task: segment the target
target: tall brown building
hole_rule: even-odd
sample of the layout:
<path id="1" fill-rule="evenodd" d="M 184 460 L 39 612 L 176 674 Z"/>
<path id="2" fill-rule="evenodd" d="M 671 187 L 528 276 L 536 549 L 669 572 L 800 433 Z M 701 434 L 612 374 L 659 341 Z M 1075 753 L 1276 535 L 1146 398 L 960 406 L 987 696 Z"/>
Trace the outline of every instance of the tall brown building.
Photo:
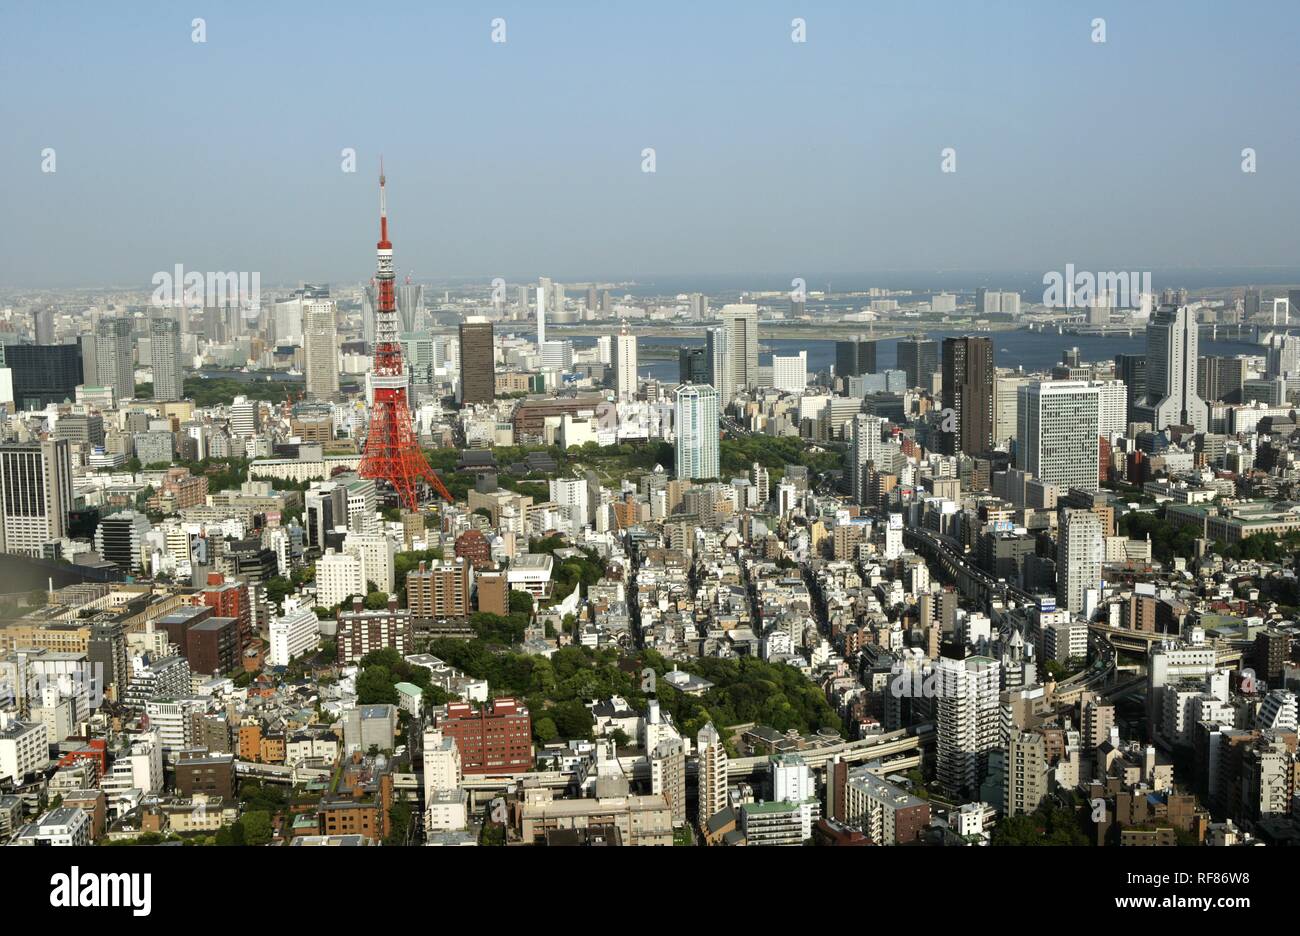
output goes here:
<path id="1" fill-rule="evenodd" d="M 470 702 L 448 702 L 444 712 L 435 716 L 435 726 L 456 742 L 462 761 L 463 773 L 480 774 L 530 770 L 533 764 L 531 734 L 531 720 L 528 708 L 514 698 L 499 698 L 475 708 Z"/>
<path id="2" fill-rule="evenodd" d="M 452 617 L 466 617 L 470 612 L 470 562 L 463 558 L 435 563 L 431 568 L 423 561 L 417 570 L 408 573 L 406 581 L 407 595 L 407 609 L 413 619 L 424 620 Z"/>
<path id="3" fill-rule="evenodd" d="M 459 325 L 460 359 L 460 403 L 491 403 L 495 396 L 495 369 L 493 324 L 486 321 L 466 321 Z"/>
<path id="4" fill-rule="evenodd" d="M 510 612 L 509 587 L 507 577 L 503 571 L 479 573 L 476 577 L 477 599 L 477 611 L 505 616 Z"/>
<path id="5" fill-rule="evenodd" d="M 945 411 L 940 418 L 951 421 L 940 433 L 941 450 L 947 455 L 962 452 L 973 456 L 993 450 L 993 430 L 994 368 L 992 341 L 989 337 L 966 336 L 944 338 L 942 353 L 942 406 Z"/>

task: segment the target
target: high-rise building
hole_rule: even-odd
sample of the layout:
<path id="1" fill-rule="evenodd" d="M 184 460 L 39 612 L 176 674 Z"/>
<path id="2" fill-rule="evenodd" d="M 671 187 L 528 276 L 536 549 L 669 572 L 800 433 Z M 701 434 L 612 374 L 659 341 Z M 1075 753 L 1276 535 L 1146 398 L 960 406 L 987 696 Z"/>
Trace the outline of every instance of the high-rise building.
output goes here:
<path id="1" fill-rule="evenodd" d="M 1243 392 L 1248 375 L 1248 361 L 1247 357 L 1205 356 L 1198 359 L 1198 388 L 1201 398 L 1208 403 L 1218 401 L 1236 404 L 1244 402 Z"/>
<path id="2" fill-rule="evenodd" d="M 875 339 L 855 338 L 835 342 L 835 376 L 844 379 L 853 376 L 877 373 L 877 348 Z"/>
<path id="3" fill-rule="evenodd" d="M 459 325 L 460 355 L 460 400 L 461 404 L 491 403 L 495 396 L 495 359 L 493 323 L 480 318 L 472 317 Z"/>
<path id="4" fill-rule="evenodd" d="M 417 569 L 408 573 L 406 580 L 407 606 L 413 618 L 418 621 L 448 618 L 464 618 L 469 615 L 471 590 L 470 563 L 463 558 L 435 562 L 431 567 L 422 561 Z"/>
<path id="5" fill-rule="evenodd" d="M 729 328 L 723 327 L 709 328 L 706 332 L 706 346 L 707 376 L 705 381 L 716 389 L 718 397 L 720 409 L 725 410 L 735 396 L 735 385 L 733 375 L 731 332 Z"/>
<path id="6" fill-rule="evenodd" d="M 699 760 L 698 765 L 697 817 L 699 826 L 705 828 L 709 819 L 728 806 L 728 779 L 727 768 L 728 758 L 720 734 L 710 721 L 697 733 L 696 746 Z"/>
<path id="7" fill-rule="evenodd" d="M 1089 381 L 1089 386 L 1096 388 L 1098 392 L 1098 411 L 1099 435 L 1109 440 L 1116 435 L 1126 435 L 1128 422 L 1127 387 L 1119 380 Z"/>
<path id="8" fill-rule="evenodd" d="M 880 460 L 882 452 L 881 429 L 884 420 L 876 416 L 860 413 L 854 417 L 852 427 L 851 469 L 850 476 L 853 498 L 860 504 L 867 504 L 867 488 L 871 464 L 878 472 L 881 468 Z"/>
<path id="9" fill-rule="evenodd" d="M 131 318 L 123 317 L 102 318 L 96 327 L 95 344 L 95 367 L 99 385 L 113 389 L 114 404 L 119 405 L 134 397 L 134 343 Z"/>
<path id="10" fill-rule="evenodd" d="M 340 397 L 338 353 L 339 349 L 335 302 L 331 299 L 313 299 L 303 302 L 304 353 L 306 394 L 313 399 L 324 401 L 337 401 Z"/>
<path id="11" fill-rule="evenodd" d="M 709 361 L 705 348 L 680 347 L 679 352 L 679 383 L 710 383 L 709 370 Z"/>
<path id="12" fill-rule="evenodd" d="M 1048 767 L 1045 736 L 1038 732 L 1015 731 L 1009 740 L 1006 758 L 1006 771 L 1004 781 L 1004 811 L 1007 816 L 1024 815 L 1035 811 L 1048 794 Z"/>
<path id="13" fill-rule="evenodd" d="M 1018 389 L 1029 382 L 1027 378 L 1019 377 L 999 377 L 994 378 L 994 419 L 993 440 L 995 449 L 1002 449 L 1015 439 L 1018 429 Z"/>
<path id="14" fill-rule="evenodd" d="M 46 544 L 60 540 L 67 535 L 67 515 L 74 503 L 69 443 L 65 440 L 46 441 L 0 445 L 0 552 L 41 556 Z"/>
<path id="15" fill-rule="evenodd" d="M 1146 399 L 1135 408 L 1134 421 L 1151 423 L 1156 431 L 1175 425 L 1190 425 L 1197 431 L 1205 431 L 1208 423 L 1208 408 L 1197 389 L 1198 325 L 1194 311 L 1185 306 L 1162 306 L 1153 314 L 1147 328 L 1146 381 Z"/>
<path id="16" fill-rule="evenodd" d="M 1018 414 L 1019 418 L 1016 447 L 1017 466 L 1030 473 L 1042 484 L 1055 486 L 1062 492 L 1075 487 L 1094 492 L 1099 486 L 1100 390 L 1084 381 L 1050 381 L 1029 383 L 1019 388 Z"/>
<path id="17" fill-rule="evenodd" d="M 637 337 L 630 332 L 628 324 L 625 319 L 614 341 L 614 351 L 617 397 L 619 401 L 630 401 L 636 398 L 638 388 L 637 365 Z"/>
<path id="18" fill-rule="evenodd" d="M 1127 409 L 1131 420 L 1137 406 L 1146 399 L 1146 355 L 1119 354 L 1114 357 L 1116 378 L 1125 384 L 1127 392 Z"/>
<path id="19" fill-rule="evenodd" d="M 942 376 L 942 402 L 944 419 L 951 419 L 952 431 L 944 430 L 940 436 L 946 454 L 964 453 L 974 455 L 990 451 L 993 447 L 993 391 L 994 372 L 992 339 L 988 337 L 967 336 L 946 338 L 943 343 Z"/>
<path id="20" fill-rule="evenodd" d="M 720 433 L 718 395 L 716 390 L 707 383 L 679 386 L 675 393 L 675 471 L 678 479 L 711 479 L 719 477 L 719 443 Z"/>
<path id="21" fill-rule="evenodd" d="M 79 346 L 75 344 L 60 345 L 9 345 L 4 348 L 4 365 L 10 369 L 13 383 L 13 399 L 18 410 L 44 409 L 47 405 L 75 401 L 76 387 L 84 383 L 83 355 Z"/>
<path id="22" fill-rule="evenodd" d="M 802 350 L 794 355 L 774 355 L 772 366 L 772 386 L 778 390 L 791 393 L 801 393 L 807 388 L 807 350 Z"/>
<path id="23" fill-rule="evenodd" d="M 737 391 L 751 389 L 759 385 L 758 372 L 758 333 L 757 306 L 753 304 L 728 304 L 723 307 L 720 316 L 729 334 L 731 354 L 733 388 Z"/>
<path id="24" fill-rule="evenodd" d="M 151 356 L 153 376 L 153 399 L 160 401 L 177 401 L 183 398 L 183 367 L 179 324 L 173 319 L 155 316 L 150 322 Z"/>
<path id="25" fill-rule="evenodd" d="M 979 790 L 987 769 L 988 752 L 1000 744 L 1000 663 L 991 657 L 971 656 L 961 660 L 942 657 L 936 662 L 933 672 L 934 696 L 933 701 L 937 748 L 937 778 L 949 793 L 970 795 Z"/>
<path id="26" fill-rule="evenodd" d="M 54 312 L 52 308 L 47 307 L 34 312 L 34 336 L 36 345 L 53 345 L 55 340 Z"/>
<path id="27" fill-rule="evenodd" d="M 915 335 L 899 339 L 897 346 L 897 368 L 903 370 L 910 388 L 920 387 L 929 388 L 932 375 L 939 369 L 938 348 L 937 342 L 922 335 Z"/>
<path id="28" fill-rule="evenodd" d="M 132 510 L 126 510 L 103 517 L 94 535 L 95 550 L 102 559 L 112 563 L 128 575 L 139 572 L 144 565 L 143 548 L 146 536 L 152 528 L 147 516 Z"/>
<path id="29" fill-rule="evenodd" d="M 1088 591 L 1100 589 L 1104 556 L 1104 542 L 1102 522 L 1099 515 L 1089 510 L 1065 510 L 1058 536 L 1057 563 L 1057 606 L 1074 614 L 1084 614 L 1088 609 L 1089 601 Z"/>

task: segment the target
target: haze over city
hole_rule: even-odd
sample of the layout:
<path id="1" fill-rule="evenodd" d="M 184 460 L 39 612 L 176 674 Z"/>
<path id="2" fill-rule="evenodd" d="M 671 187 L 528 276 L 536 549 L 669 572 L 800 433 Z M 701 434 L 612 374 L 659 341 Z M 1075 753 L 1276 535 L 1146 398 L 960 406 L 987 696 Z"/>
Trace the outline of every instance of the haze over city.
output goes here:
<path id="1" fill-rule="evenodd" d="M 0 287 L 132 285 L 179 261 L 196 270 L 261 270 L 264 284 L 361 279 L 378 157 L 386 153 L 395 197 L 394 229 L 404 240 L 401 268 L 424 280 L 497 275 L 626 278 L 688 274 L 1058 269 L 1067 261 L 1092 269 L 1295 267 L 1288 235 L 1300 198 L 1294 166 L 1300 143 L 1292 112 L 1297 26 L 1289 3 L 1247 3 L 1226 19 L 1219 3 L 782 4 L 504 4 L 487 16 L 473 5 L 386 4 L 382 17 L 360 4 L 214 4 L 200 12 L 148 1 L 121 9 L 99 3 L 7 4 L 5 31 L 16 38 L 4 55 L 0 191 L 7 221 L 0 238 Z M 1091 41 L 1091 20 L 1112 8 L 1104 44 Z M 190 20 L 205 17 L 206 42 L 190 42 Z M 491 42 L 491 17 L 507 21 L 506 42 Z M 805 18 L 807 42 L 790 41 L 794 16 Z M 1241 150 L 1258 153 L 1258 172 L 1243 174 Z M 357 150 L 355 174 L 339 169 L 347 146 Z M 956 151 L 956 172 L 941 172 L 941 150 Z M 57 172 L 42 173 L 41 152 L 57 152 Z M 641 172 L 646 147 L 656 150 L 656 172 Z"/>

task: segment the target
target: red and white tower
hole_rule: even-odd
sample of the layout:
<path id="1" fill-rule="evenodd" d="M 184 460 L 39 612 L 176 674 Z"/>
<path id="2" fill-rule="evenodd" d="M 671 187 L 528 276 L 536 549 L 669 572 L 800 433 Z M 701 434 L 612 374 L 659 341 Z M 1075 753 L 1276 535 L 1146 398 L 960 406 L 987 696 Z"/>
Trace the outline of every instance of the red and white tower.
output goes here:
<path id="1" fill-rule="evenodd" d="M 380 186 L 380 212 L 381 234 L 377 247 L 375 347 L 371 379 L 374 397 L 370 426 L 358 473 L 363 477 L 386 482 L 392 487 L 401 503 L 412 511 L 418 508 L 421 483 L 427 483 L 450 504 L 454 500 L 427 461 L 419 447 L 407 398 L 407 379 L 403 371 L 402 351 L 397 335 L 397 311 L 395 302 L 393 252 L 387 229 L 385 179 L 381 159 Z"/>

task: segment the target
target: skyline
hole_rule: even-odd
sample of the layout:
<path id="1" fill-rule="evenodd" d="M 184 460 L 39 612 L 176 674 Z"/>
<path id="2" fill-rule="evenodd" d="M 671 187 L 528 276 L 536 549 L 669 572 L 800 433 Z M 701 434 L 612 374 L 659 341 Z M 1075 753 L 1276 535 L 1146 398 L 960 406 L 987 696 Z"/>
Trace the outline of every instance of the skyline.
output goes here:
<path id="1" fill-rule="evenodd" d="M 1209 3 L 1045 8 L 1030 4 L 934 10 L 825 4 L 644 12 L 573 3 L 543 11 L 510 4 L 489 13 L 464 7 L 430 12 L 400 5 L 385 21 L 335 4 L 256 12 L 219 5 L 204 12 L 206 42 L 191 42 L 191 14 L 148 3 L 123 14 L 81 5 L 59 21 L 26 6 L 9 15 L 16 31 L 29 37 L 0 67 L 11 88 L 25 75 L 42 75 L 32 94 L 6 96 L 1 114 L 12 131 L 0 145 L 0 197 L 9 208 L 0 276 L 4 288 L 129 287 L 169 268 L 258 270 L 266 283 L 364 280 L 379 154 L 386 156 L 397 205 L 393 234 L 405 245 L 397 273 L 423 281 L 528 276 L 694 277 L 749 270 L 885 272 L 1093 269 L 1232 268 L 1291 272 L 1284 221 L 1300 201 L 1300 186 L 1283 168 L 1300 139 L 1277 119 L 1296 84 L 1285 63 L 1298 32 L 1283 3 L 1257 4 L 1222 22 Z M 1217 48 L 1250 50 L 1249 68 L 1193 67 Z M 392 37 L 383 65 L 363 72 L 364 52 L 384 34 Z M 43 65 L 52 46 L 74 64 L 49 75 Z M 1171 67 L 1156 49 L 1188 49 L 1187 67 Z M 807 42 L 790 41 L 794 16 L 806 20 Z M 506 20 L 506 43 L 491 42 L 492 18 Z M 1106 43 L 1090 40 L 1094 17 L 1106 19 Z M 1257 152 L 1257 172 L 1240 171 L 1245 147 Z M 956 173 L 940 170 L 945 147 L 956 149 Z M 643 148 L 655 148 L 655 173 L 641 172 Z M 356 172 L 339 168 L 347 147 L 356 149 Z M 41 172 L 46 147 L 55 151 L 56 172 Z"/>

